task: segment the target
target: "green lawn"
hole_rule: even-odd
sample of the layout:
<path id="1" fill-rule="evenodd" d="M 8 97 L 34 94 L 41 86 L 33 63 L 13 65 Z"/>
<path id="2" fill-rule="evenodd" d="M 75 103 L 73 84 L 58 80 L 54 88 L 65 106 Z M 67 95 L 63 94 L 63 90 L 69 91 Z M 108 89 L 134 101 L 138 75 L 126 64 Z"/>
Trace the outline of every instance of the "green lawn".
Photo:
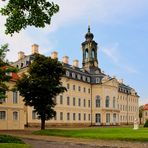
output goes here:
<path id="1" fill-rule="evenodd" d="M 121 140 L 138 141 L 148 141 L 148 128 L 141 128 L 137 130 L 133 130 L 133 128 L 113 128 L 107 127 L 105 128 L 99 128 L 75 129 L 51 129 L 36 131 L 33 134 L 43 135 L 54 136 L 70 137 L 79 138 L 99 139 L 117 140 Z"/>
<path id="2" fill-rule="evenodd" d="M 25 144 L 21 139 L 11 136 L 7 135 L 0 135 L 0 148 L 30 148 L 30 146 Z"/>

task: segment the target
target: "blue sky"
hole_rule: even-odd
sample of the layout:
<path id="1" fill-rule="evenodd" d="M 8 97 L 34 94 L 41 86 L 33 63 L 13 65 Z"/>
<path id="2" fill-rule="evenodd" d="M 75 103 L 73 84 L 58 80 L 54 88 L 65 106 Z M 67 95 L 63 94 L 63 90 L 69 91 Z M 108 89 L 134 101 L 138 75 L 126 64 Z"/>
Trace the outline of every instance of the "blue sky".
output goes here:
<path id="1" fill-rule="evenodd" d="M 60 61 L 64 55 L 68 55 L 70 59 L 70 63 L 72 63 L 74 59 L 78 59 L 81 67 L 82 55 L 81 48 L 81 44 L 84 40 L 84 36 L 87 31 L 88 25 L 89 23 L 91 27 L 91 31 L 94 35 L 94 39 L 98 44 L 98 53 L 99 65 L 102 70 L 107 74 L 111 76 L 116 76 L 117 79 L 124 79 L 124 83 L 133 87 L 137 91 L 140 96 L 140 104 L 148 103 L 148 69 L 146 66 L 148 62 L 147 56 L 148 54 L 148 0 L 123 0 L 125 1 L 117 0 L 87 0 L 83 1 L 77 0 L 54 0 L 60 7 L 59 13 L 54 16 L 52 20 L 52 24 L 43 29 L 37 29 L 33 27 L 29 27 L 18 34 L 14 34 L 12 37 L 4 35 L 4 26 L 5 18 L 0 15 L 0 44 L 7 43 L 8 41 L 9 45 L 10 51 L 7 58 L 12 61 L 17 60 L 17 51 L 23 51 L 27 54 L 30 54 L 31 50 L 31 45 L 35 43 L 39 44 L 40 48 L 40 52 L 46 55 L 50 55 L 52 51 L 57 51 Z M 4 5 L 4 2 L 0 2 L 0 7 Z"/>

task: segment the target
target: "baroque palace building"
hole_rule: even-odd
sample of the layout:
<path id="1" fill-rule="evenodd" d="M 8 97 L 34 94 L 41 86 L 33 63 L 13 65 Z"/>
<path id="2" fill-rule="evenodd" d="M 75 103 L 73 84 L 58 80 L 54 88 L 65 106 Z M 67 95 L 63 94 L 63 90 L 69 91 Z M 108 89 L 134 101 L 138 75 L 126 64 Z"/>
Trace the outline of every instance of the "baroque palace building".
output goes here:
<path id="1" fill-rule="evenodd" d="M 82 54 L 83 58 L 82 63 L 82 68 L 80 68 L 78 60 L 74 60 L 73 65 L 69 64 L 69 56 L 64 56 L 62 60 L 63 65 L 66 69 L 66 74 L 62 78 L 62 84 L 66 87 L 68 91 L 61 94 L 55 98 L 56 104 L 55 109 L 56 113 L 56 117 L 52 120 L 46 121 L 46 125 L 62 125 L 75 126 L 106 125 L 112 125 L 129 124 L 133 124 L 135 118 L 138 119 L 139 109 L 139 97 L 134 89 L 127 85 L 123 83 L 123 80 L 117 80 L 116 77 L 112 77 L 104 73 L 99 66 L 97 55 L 97 43 L 93 40 L 94 36 L 90 31 L 90 27 L 88 27 L 88 31 L 85 36 L 85 40 L 82 44 Z M 18 53 L 19 60 L 15 62 L 12 65 L 20 69 L 18 74 L 21 78 L 22 73 L 26 72 L 29 64 L 32 62 L 34 54 L 38 52 L 38 45 L 34 44 L 32 47 L 32 54 L 27 56 L 22 51 Z M 37 117 L 36 113 L 34 112 L 33 108 L 29 107 L 24 107 L 24 112 L 23 116 L 25 120 L 24 124 L 31 126 L 39 125 L 40 121 Z M 54 58 L 58 58 L 58 52 L 52 52 L 51 57 Z M 18 95 L 18 99 L 19 97 L 22 101 L 22 97 Z M 17 120 L 22 120 L 19 116 Z"/>

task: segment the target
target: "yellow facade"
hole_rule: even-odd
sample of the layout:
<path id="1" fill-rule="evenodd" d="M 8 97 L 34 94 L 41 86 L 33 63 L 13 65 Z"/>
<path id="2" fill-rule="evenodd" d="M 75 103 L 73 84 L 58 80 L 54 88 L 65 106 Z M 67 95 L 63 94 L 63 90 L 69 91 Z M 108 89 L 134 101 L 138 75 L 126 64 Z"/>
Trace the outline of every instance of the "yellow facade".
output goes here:
<path id="1" fill-rule="evenodd" d="M 46 121 L 46 125 L 52 125 L 56 126 L 60 125 L 75 126 L 80 126 L 101 125 L 112 125 L 129 124 L 133 124 L 135 118 L 138 119 L 138 112 L 139 114 L 138 107 L 138 96 L 134 95 L 128 95 L 123 93 L 119 93 L 118 90 L 118 86 L 119 82 L 115 79 L 112 80 L 101 85 L 90 85 L 90 84 L 63 77 L 62 81 L 64 86 L 67 87 L 69 84 L 68 91 L 56 97 L 56 101 L 57 105 L 55 106 L 55 110 L 57 114 L 55 118 L 49 121 Z M 28 118 L 28 122 L 30 126 L 32 126 L 39 125 L 40 121 L 40 120 L 34 118 L 33 108 L 28 107 L 28 112 L 29 116 Z M 105 100 L 106 96 L 109 96 L 110 100 L 109 107 L 105 107 Z M 96 108 L 96 96 L 100 96 L 100 106 Z M 96 114 L 100 114 L 100 119 L 96 119 Z M 107 114 L 110 116 L 107 123 Z M 67 103 L 67 97 L 69 97 L 69 103 Z M 113 98 L 115 98 L 115 105 L 113 102 Z M 75 98 L 75 101 L 73 101 L 73 98 Z M 127 101 L 128 99 L 128 103 L 127 105 Z M 99 122 L 95 121 L 98 120 Z"/>
<path id="2" fill-rule="evenodd" d="M 24 111 L 24 104 L 22 100 L 22 98 L 19 94 L 19 92 L 13 91 L 9 91 L 6 93 L 7 97 L 7 98 L 2 101 L 2 104 L 0 104 L 0 128 L 1 130 L 10 129 L 24 129 L 24 124 L 25 122 L 24 117 L 26 113 Z M 9 89 L 13 88 L 13 87 L 15 83 L 15 82 L 10 81 L 7 85 L 9 86 Z"/>

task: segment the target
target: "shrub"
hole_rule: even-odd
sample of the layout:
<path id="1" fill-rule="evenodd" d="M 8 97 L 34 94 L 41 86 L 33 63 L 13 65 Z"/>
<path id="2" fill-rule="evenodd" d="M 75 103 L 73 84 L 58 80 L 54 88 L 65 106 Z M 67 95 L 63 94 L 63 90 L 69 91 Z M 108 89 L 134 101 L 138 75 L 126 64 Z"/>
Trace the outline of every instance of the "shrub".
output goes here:
<path id="1" fill-rule="evenodd" d="M 17 138 L 7 135 L 0 135 L 0 143 L 18 143 L 22 144 L 25 143 L 21 140 Z"/>
<path id="2" fill-rule="evenodd" d="M 148 127 L 148 121 L 147 119 L 144 125 L 144 127 Z"/>

